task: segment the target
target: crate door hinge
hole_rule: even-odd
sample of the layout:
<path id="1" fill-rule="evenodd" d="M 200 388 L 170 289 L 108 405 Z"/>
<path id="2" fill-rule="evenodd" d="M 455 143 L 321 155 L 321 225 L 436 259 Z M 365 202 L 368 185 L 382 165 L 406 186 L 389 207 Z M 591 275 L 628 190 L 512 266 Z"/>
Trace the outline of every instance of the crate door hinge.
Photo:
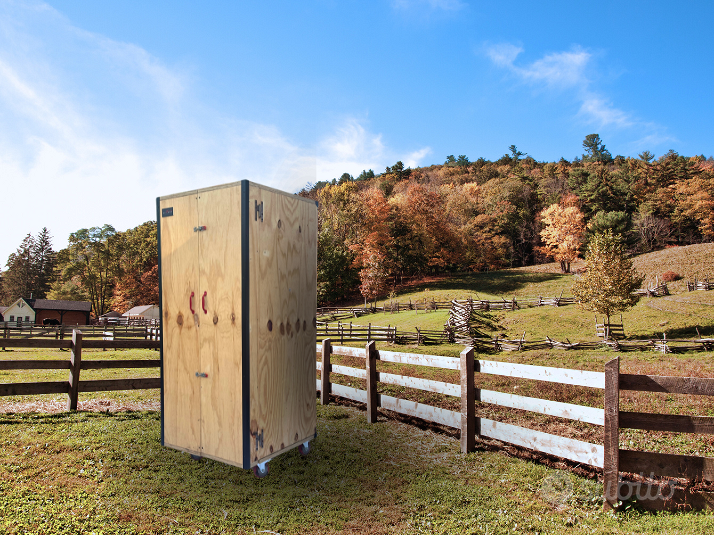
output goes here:
<path id="1" fill-rule="evenodd" d="M 255 432 L 250 434 L 255 438 L 255 450 L 258 451 L 260 447 L 261 448 L 263 447 L 264 441 L 264 431 L 265 430 L 261 429 L 260 433 Z"/>
<path id="2" fill-rule="evenodd" d="M 260 217 L 260 221 L 263 222 L 263 201 L 261 201 L 259 205 L 257 200 L 255 200 L 255 218 L 256 222 Z"/>

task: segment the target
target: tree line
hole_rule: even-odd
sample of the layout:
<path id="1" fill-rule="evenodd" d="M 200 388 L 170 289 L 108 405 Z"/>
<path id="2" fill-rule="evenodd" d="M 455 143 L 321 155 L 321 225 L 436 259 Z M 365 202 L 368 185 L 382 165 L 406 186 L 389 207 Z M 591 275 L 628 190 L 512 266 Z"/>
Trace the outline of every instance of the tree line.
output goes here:
<path id="1" fill-rule="evenodd" d="M 318 300 L 322 305 L 354 296 L 358 289 L 367 300 L 382 296 L 404 276 L 474 270 L 478 271 L 535 264 L 556 259 L 565 271 L 594 236 L 609 230 L 621 239 L 628 253 L 641 253 L 672 245 L 685 245 L 714 239 L 714 159 L 701 156 L 686 157 L 670 151 L 658 158 L 646 150 L 636 158 L 611 155 L 598 134 L 590 134 L 583 141 L 584 153 L 571 161 L 539 162 L 511 145 L 508 153 L 496 161 L 470 160 L 466 155 L 448 156 L 443 164 L 409 170 L 400 161 L 380 174 L 365 170 L 357 179 L 346 173 L 334 181 L 307 185 L 299 194 L 319 201 L 318 252 Z"/>
<path id="2" fill-rule="evenodd" d="M 398 162 L 379 174 L 367 169 L 355 178 L 346 172 L 340 178 L 307 185 L 299 194 L 319 201 L 318 224 L 318 302 L 323 305 L 360 295 L 372 300 L 385 294 L 405 277 L 459 271 L 479 271 L 534 264 L 556 259 L 564 272 L 595 236 L 609 230 L 619 238 L 630 253 L 646 252 L 669 245 L 683 245 L 714 240 L 714 159 L 701 156 L 685 157 L 671 150 L 658 158 L 646 150 L 636 158 L 611 155 L 598 135 L 588 135 L 583 142 L 584 154 L 570 161 L 540 162 L 511 145 L 506 154 L 496 161 L 448 155 L 443 164 L 411 169 Z M 111 309 L 122 312 L 138 304 L 158 304 L 158 272 L 156 221 L 150 221 L 122 233 L 108 225 L 79 230 L 69 236 L 69 247 L 54 253 L 49 232 L 45 227 L 36 237 L 29 234 L 10 257 L 0 280 L 0 303 L 7 305 L 19 297 L 27 297 L 91 301 L 94 313 L 100 315 Z"/>
<path id="3" fill-rule="evenodd" d="M 80 301 L 89 301 L 92 305 L 92 312 L 96 317 L 114 309 L 122 313 L 134 306 L 159 303 L 156 222 L 150 221 L 120 233 L 110 225 L 79 230 L 69 235 L 69 246 L 57 252 L 53 251 L 49 229 L 45 228 L 36 236 L 29 234 L 25 237 L 15 253 L 10 254 L 0 282 L 0 304 L 8 305 L 20 297 L 27 298 Z"/>

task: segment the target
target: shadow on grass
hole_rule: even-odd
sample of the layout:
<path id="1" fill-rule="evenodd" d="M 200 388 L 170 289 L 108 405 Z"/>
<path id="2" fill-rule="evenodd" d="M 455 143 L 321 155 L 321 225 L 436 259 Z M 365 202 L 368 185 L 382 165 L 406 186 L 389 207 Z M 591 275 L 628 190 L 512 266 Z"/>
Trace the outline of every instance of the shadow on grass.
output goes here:
<path id="1" fill-rule="evenodd" d="M 556 281 L 569 276 L 555 273 L 535 273 L 499 271 L 495 272 L 482 272 L 454 275 L 444 279 L 430 282 L 422 285 L 415 285 L 411 290 L 416 291 L 431 290 L 485 292 L 492 294 L 510 294 L 530 284 L 537 284 L 547 282 Z"/>

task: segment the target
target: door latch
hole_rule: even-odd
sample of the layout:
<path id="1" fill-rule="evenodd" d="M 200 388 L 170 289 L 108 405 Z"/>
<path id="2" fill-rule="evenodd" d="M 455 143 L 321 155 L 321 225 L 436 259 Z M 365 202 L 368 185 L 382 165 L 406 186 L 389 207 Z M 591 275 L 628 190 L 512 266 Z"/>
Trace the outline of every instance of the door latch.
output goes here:
<path id="1" fill-rule="evenodd" d="M 257 200 L 255 200 L 255 218 L 256 222 L 260 217 L 260 221 L 263 222 L 263 201 L 261 201 L 259 205 Z"/>

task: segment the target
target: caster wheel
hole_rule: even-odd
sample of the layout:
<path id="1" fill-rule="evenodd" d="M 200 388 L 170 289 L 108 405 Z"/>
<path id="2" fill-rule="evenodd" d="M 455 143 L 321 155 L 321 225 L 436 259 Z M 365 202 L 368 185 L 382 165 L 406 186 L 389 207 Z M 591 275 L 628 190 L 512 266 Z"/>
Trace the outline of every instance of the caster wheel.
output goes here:
<path id="1" fill-rule="evenodd" d="M 253 466 L 252 470 L 255 477 L 259 478 L 263 478 L 268 475 L 269 470 L 268 467 L 267 462 L 266 464 Z"/>
<path id="2" fill-rule="evenodd" d="M 299 453 L 303 456 L 307 456 L 310 453 L 311 449 L 309 442 L 303 442 L 305 443 L 299 445 L 298 448 Z"/>
<path id="3" fill-rule="evenodd" d="M 191 459 L 195 461 L 199 461 L 199 463 L 202 459 L 202 457 L 198 455 L 192 454 L 190 454 Z"/>

